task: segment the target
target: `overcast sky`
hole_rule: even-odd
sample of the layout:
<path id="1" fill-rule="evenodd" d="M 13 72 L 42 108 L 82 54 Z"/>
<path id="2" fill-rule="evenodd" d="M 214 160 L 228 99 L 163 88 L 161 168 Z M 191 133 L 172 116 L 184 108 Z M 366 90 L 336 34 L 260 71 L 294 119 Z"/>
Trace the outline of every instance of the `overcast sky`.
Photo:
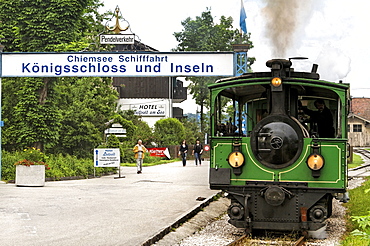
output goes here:
<path id="1" fill-rule="evenodd" d="M 313 63 L 317 63 L 319 67 L 318 71 L 323 79 L 335 82 L 340 80 L 351 85 L 351 95 L 355 97 L 370 97 L 370 79 L 367 73 L 370 69 L 370 51 L 366 32 L 368 28 L 369 21 L 367 17 L 368 12 L 363 1 L 356 0 L 350 1 L 344 0 L 243 0 L 247 17 L 246 21 L 254 46 L 247 55 L 256 57 L 257 61 L 251 68 L 255 71 L 268 71 L 265 62 L 272 58 L 286 58 L 300 56 L 310 58 L 305 61 L 296 61 L 292 64 L 296 70 L 310 71 Z M 167 0 L 137 0 L 133 1 L 125 0 L 103 0 L 105 5 L 104 10 L 114 10 L 118 6 L 124 18 L 129 22 L 132 33 L 136 34 L 142 42 L 162 52 L 169 51 L 178 45 L 172 33 L 182 31 L 181 21 L 189 17 L 193 19 L 210 7 L 215 22 L 218 23 L 221 16 L 234 17 L 234 28 L 239 28 L 239 19 L 241 0 L 189 0 L 185 1 Z"/>

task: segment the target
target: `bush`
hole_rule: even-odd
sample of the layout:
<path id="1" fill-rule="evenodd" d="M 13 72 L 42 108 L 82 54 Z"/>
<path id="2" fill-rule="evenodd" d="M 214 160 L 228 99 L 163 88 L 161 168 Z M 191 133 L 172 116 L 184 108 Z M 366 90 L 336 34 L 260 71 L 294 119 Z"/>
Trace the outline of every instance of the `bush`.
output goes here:
<path id="1" fill-rule="evenodd" d="M 2 179 L 5 180 L 15 180 L 15 172 L 16 168 L 14 164 L 18 161 L 21 160 L 20 152 L 10 153 L 6 151 L 2 151 Z"/>
<path id="2" fill-rule="evenodd" d="M 86 159 L 76 158 L 75 156 L 58 154 L 56 155 L 49 155 L 47 160 L 47 164 L 50 169 L 45 171 L 46 178 L 50 178 L 54 180 L 59 180 L 65 177 L 77 177 L 86 178 L 94 174 L 93 159 Z M 23 157 L 22 152 L 12 152 L 2 151 L 2 179 L 6 181 L 15 180 L 15 165 L 13 165 Z M 95 173 L 97 176 L 106 174 L 117 170 L 113 167 L 109 168 L 98 167 L 100 168 L 95 168 Z"/>
<path id="3" fill-rule="evenodd" d="M 150 156 L 149 153 L 146 153 L 144 160 L 143 158 L 143 163 L 155 163 L 159 162 L 164 158 L 155 156 Z"/>

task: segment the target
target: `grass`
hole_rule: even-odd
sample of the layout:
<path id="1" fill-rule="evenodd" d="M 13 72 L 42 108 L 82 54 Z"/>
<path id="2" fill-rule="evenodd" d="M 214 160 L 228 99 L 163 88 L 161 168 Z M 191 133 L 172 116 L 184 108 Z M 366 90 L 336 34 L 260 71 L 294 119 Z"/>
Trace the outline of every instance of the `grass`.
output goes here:
<path id="1" fill-rule="evenodd" d="M 368 178 L 361 186 L 351 190 L 349 190 L 350 196 L 350 202 L 342 205 L 347 208 L 346 222 L 347 230 L 347 234 L 344 235 L 344 239 L 342 245 L 346 246 L 359 245 L 370 245 L 370 237 L 366 238 L 352 235 L 349 233 L 357 229 L 362 231 L 369 235 L 370 235 L 370 229 L 368 226 L 363 229 L 361 227 L 362 223 L 358 223 L 352 220 L 351 216 L 365 216 L 369 215 L 370 207 L 369 209 L 370 200 L 370 196 L 364 191 L 370 189 L 370 181 Z"/>
<path id="2" fill-rule="evenodd" d="M 343 240 L 340 245 L 347 246 L 351 246 L 355 245 L 361 246 L 370 245 L 370 237 L 368 236 L 366 237 L 351 235 L 351 232 L 357 229 L 365 232 L 365 234 L 370 235 L 370 229 L 368 226 L 363 229 L 360 227 L 365 225 L 352 220 L 352 216 L 365 216 L 369 215 L 370 207 L 369 209 L 370 200 L 370 196 L 364 191 L 370 189 L 370 181 L 367 177 L 367 180 L 360 186 L 356 188 L 349 191 L 350 197 L 350 201 L 342 205 L 347 208 L 346 217 L 346 222 L 347 232 L 343 236 Z M 364 163 L 364 162 L 360 156 L 355 153 L 353 157 L 353 162 L 348 165 L 349 169 L 358 166 Z"/>
<path id="3" fill-rule="evenodd" d="M 353 162 L 348 164 L 348 167 L 349 169 L 352 168 L 362 165 L 364 162 L 360 156 L 356 154 L 353 154 Z"/>

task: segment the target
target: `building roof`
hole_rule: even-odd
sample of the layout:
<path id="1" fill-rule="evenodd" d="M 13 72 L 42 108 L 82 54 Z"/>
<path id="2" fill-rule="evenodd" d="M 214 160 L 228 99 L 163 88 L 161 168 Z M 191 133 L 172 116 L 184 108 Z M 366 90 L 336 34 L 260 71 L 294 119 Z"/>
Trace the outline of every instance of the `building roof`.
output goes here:
<path id="1" fill-rule="evenodd" d="M 352 114 L 368 121 L 370 121 L 370 98 L 352 98 L 351 104 L 351 108 L 350 113 L 352 113 Z"/>
<path id="2" fill-rule="evenodd" d="M 367 124 L 370 123 L 370 120 L 364 118 L 360 116 L 356 115 L 352 113 L 349 113 L 348 116 L 348 118 L 356 118 L 363 121 Z"/>

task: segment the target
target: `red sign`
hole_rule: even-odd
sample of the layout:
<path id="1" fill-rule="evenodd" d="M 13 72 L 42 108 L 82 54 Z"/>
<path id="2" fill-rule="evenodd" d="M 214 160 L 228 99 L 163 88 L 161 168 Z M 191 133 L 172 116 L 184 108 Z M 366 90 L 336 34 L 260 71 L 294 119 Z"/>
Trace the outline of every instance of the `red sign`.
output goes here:
<path id="1" fill-rule="evenodd" d="M 165 157 L 169 158 L 170 160 L 170 155 L 168 150 L 169 149 L 164 147 L 162 148 L 148 148 L 148 150 L 150 154 L 150 156 Z"/>
<path id="2" fill-rule="evenodd" d="M 210 146 L 209 145 L 205 145 L 204 147 L 204 151 L 209 151 L 210 150 Z"/>

